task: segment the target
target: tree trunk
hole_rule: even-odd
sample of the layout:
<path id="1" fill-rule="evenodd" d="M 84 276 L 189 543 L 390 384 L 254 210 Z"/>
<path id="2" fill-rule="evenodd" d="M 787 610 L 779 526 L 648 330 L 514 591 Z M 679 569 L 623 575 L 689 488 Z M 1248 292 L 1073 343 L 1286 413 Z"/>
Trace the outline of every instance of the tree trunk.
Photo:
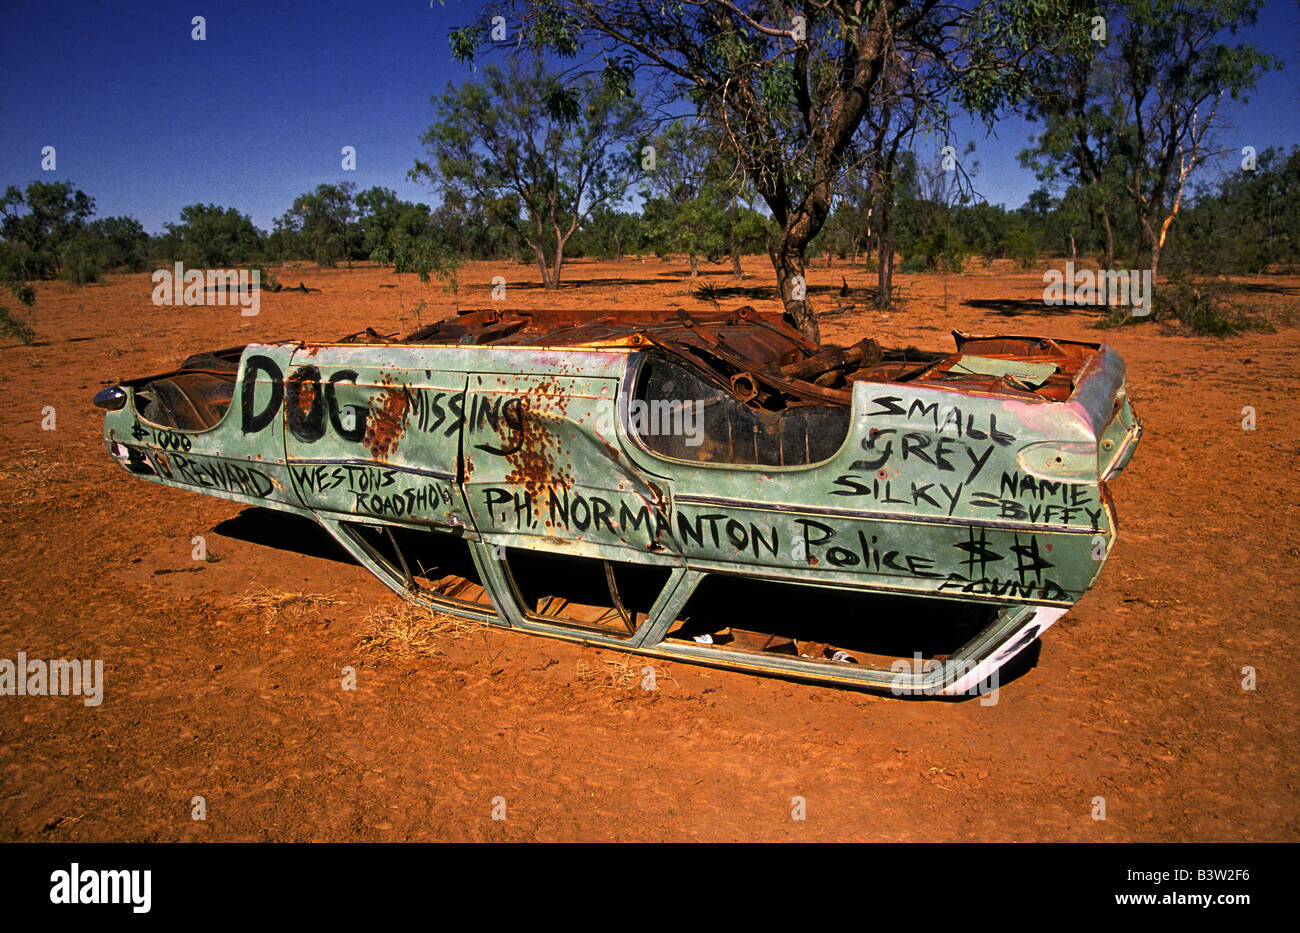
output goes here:
<path id="1" fill-rule="evenodd" d="M 772 259 L 777 276 L 779 293 L 789 322 L 815 345 L 820 345 L 820 334 L 811 303 L 808 299 L 803 249 L 793 243 L 787 234 L 773 252 Z"/>
<path id="2" fill-rule="evenodd" d="M 735 281 L 740 282 L 743 278 L 743 270 L 741 262 L 740 247 L 736 231 L 739 223 L 739 215 L 738 206 L 734 196 L 728 212 L 729 220 L 729 228 L 728 232 L 729 242 L 729 250 L 732 266 L 732 274 Z"/>
<path id="3" fill-rule="evenodd" d="M 1133 256 L 1132 267 L 1136 269 L 1141 268 L 1143 264 L 1142 260 L 1143 256 L 1150 257 L 1154 253 L 1156 240 L 1149 215 L 1139 210 L 1138 217 L 1139 237 Z"/>
<path id="4" fill-rule="evenodd" d="M 563 258 L 564 242 L 562 241 L 557 243 L 556 250 L 552 265 L 552 274 L 550 283 L 547 287 L 551 289 L 556 289 L 560 286 Z"/>
<path id="5" fill-rule="evenodd" d="M 549 289 L 554 287 L 551 282 L 550 272 L 550 268 L 542 248 L 539 246 L 534 248 L 542 279 L 542 283 L 545 288 Z"/>
<path id="6" fill-rule="evenodd" d="M 1114 263 L 1114 235 L 1108 211 L 1102 208 L 1101 213 L 1103 233 L 1104 255 L 1104 268 L 1112 271 Z"/>
<path id="7" fill-rule="evenodd" d="M 878 258 L 878 307 L 882 310 L 888 310 L 892 308 L 892 278 L 894 267 L 894 245 L 891 237 L 882 236 L 880 240 Z"/>
<path id="8" fill-rule="evenodd" d="M 892 309 L 892 278 L 894 267 L 894 232 L 892 218 L 892 199 L 882 199 L 880 225 L 878 236 L 878 307 L 883 310 Z"/>
<path id="9" fill-rule="evenodd" d="M 693 282 L 697 280 L 698 276 L 698 257 L 693 253 L 689 255 L 690 275 L 690 280 Z"/>
<path id="10" fill-rule="evenodd" d="M 882 310 L 892 310 L 892 301 L 895 243 L 893 166 L 895 157 L 892 150 L 887 159 L 882 162 L 878 175 L 879 183 L 871 213 L 877 225 L 877 255 L 878 261 L 877 280 L 877 307 Z"/>
<path id="11" fill-rule="evenodd" d="M 1158 240 L 1153 243 L 1151 254 L 1151 294 L 1145 296 L 1146 300 L 1146 310 L 1147 314 L 1153 313 L 1155 304 L 1154 294 L 1157 288 L 1158 269 L 1160 257 L 1162 250 L 1162 245 Z"/>

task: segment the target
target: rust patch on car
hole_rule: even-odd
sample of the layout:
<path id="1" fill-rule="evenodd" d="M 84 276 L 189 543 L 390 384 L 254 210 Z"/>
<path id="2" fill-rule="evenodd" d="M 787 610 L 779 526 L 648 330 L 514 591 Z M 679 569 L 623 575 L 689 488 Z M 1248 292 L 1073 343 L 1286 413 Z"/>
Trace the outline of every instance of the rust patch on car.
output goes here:
<path id="1" fill-rule="evenodd" d="M 556 399 L 547 397 L 538 390 L 531 391 L 518 407 L 514 418 L 503 419 L 503 447 L 504 455 L 511 468 L 504 478 L 506 482 L 523 486 L 530 494 L 538 495 L 546 486 L 571 486 L 575 478 L 560 468 L 561 443 L 559 438 L 546 429 L 543 419 L 546 407 L 554 408 L 562 415 L 563 404 L 556 404 Z"/>
<path id="2" fill-rule="evenodd" d="M 386 461 L 397 449 L 400 440 L 405 433 L 408 399 L 405 390 L 400 387 L 390 387 L 382 390 L 377 406 L 372 403 L 362 443 L 378 461 Z"/>
<path id="3" fill-rule="evenodd" d="M 304 419 L 309 416 L 316 404 L 318 385 L 316 379 L 298 379 L 297 405 Z"/>
<path id="4" fill-rule="evenodd" d="M 574 482 L 574 477 L 557 468 L 557 459 L 560 452 L 559 440 L 545 431 L 529 431 L 525 428 L 525 442 L 507 458 L 513 469 L 504 477 L 505 482 L 523 486 L 529 493 L 537 495 L 547 486 L 571 487 Z"/>

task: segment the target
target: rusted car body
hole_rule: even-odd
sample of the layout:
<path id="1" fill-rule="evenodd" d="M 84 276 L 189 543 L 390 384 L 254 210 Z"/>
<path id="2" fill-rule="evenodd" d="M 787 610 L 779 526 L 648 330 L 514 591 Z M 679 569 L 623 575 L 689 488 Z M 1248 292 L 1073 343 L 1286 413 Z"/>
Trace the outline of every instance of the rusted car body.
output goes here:
<path id="1" fill-rule="evenodd" d="M 129 472 L 158 483 L 310 517 L 395 592 L 441 610 L 525 631 L 661 657 L 904 693 L 968 693 L 1040 635 L 1093 584 L 1115 540 L 1116 520 L 1106 483 L 1126 465 L 1142 432 L 1126 398 L 1123 361 L 1107 346 L 1034 337 L 956 335 L 956 353 L 885 350 L 869 339 L 849 347 L 811 346 L 777 315 L 744 308 L 727 314 L 470 311 L 402 337 L 365 332 L 331 343 L 273 342 L 194 356 L 179 370 L 102 390 L 107 448 Z"/>

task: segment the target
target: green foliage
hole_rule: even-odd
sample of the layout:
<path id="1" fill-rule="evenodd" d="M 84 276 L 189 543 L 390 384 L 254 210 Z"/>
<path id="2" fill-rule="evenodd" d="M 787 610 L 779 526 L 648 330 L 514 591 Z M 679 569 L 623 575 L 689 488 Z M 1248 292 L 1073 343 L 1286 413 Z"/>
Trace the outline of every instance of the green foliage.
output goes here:
<path id="1" fill-rule="evenodd" d="M 551 52 L 568 59 L 576 55 L 580 48 L 581 21 L 572 15 L 556 0 L 534 0 L 533 6 L 539 14 L 518 31 L 515 37 L 516 47 L 535 55 Z M 449 45 L 454 60 L 472 63 L 479 47 L 491 41 L 492 17 L 498 14 L 497 8 L 481 13 L 467 25 L 449 30 Z"/>
<path id="2" fill-rule="evenodd" d="M 166 234 L 157 241 L 158 249 L 168 262 L 179 261 L 194 268 L 227 268 L 261 263 L 264 252 L 264 238 L 249 217 L 232 208 L 223 208 L 213 204 L 192 204 L 181 209 L 179 224 L 165 224 Z"/>
<path id="3" fill-rule="evenodd" d="M 276 219 L 268 244 L 272 252 L 282 257 L 309 258 L 322 265 L 333 267 L 340 261 L 350 262 L 354 255 L 363 255 L 366 231 L 353 223 L 359 211 L 371 211 L 377 208 L 385 217 L 379 222 L 382 227 L 395 205 L 396 197 L 390 190 L 374 188 L 356 196 L 354 182 L 343 182 L 339 184 L 320 184 L 315 189 L 296 198 L 291 209 Z"/>
<path id="4" fill-rule="evenodd" d="M 1218 274 L 1255 274 L 1273 271 L 1294 272 L 1300 269 L 1300 148 L 1293 148 L 1289 154 L 1271 147 L 1258 155 L 1254 171 L 1240 170 L 1228 176 L 1217 190 L 1206 188 L 1199 191 L 1191 206 L 1179 216 L 1179 235 L 1172 240 L 1167 268 Z"/>
<path id="5" fill-rule="evenodd" d="M 432 161 L 417 160 L 408 177 L 442 186 L 446 201 L 459 204 L 488 223 L 506 227 L 534 251 L 547 288 L 558 285 L 566 243 L 596 208 L 616 202 L 627 191 L 637 170 L 635 155 L 626 144 L 639 136 L 645 117 L 638 103 L 590 79 L 569 82 L 549 71 L 538 58 L 525 70 L 517 62 L 507 69 L 489 65 L 478 80 L 468 81 L 433 99 L 438 119 L 421 137 Z"/>
<path id="6" fill-rule="evenodd" d="M 867 236 L 874 203 L 873 183 L 865 171 L 852 171 L 846 173 L 832 213 L 816 242 L 816 248 L 842 257 L 853 256 L 871 247 Z"/>
<path id="7" fill-rule="evenodd" d="M 1003 236 L 998 249 L 1001 255 L 1016 260 L 1021 267 L 1027 269 L 1033 265 L 1038 257 L 1038 249 L 1033 235 L 1024 223 L 1020 222 L 1009 227 Z"/>
<path id="8" fill-rule="evenodd" d="M 100 281 L 108 266 L 102 248 L 103 244 L 98 239 L 83 235 L 75 238 L 65 246 L 61 254 L 61 277 L 75 285 L 84 285 Z"/>
<path id="9" fill-rule="evenodd" d="M 16 273 L 17 266 L 0 260 L 0 283 L 25 307 L 31 308 L 35 302 L 35 291 L 32 285 Z M 0 250 L 7 252 L 7 244 L 0 244 Z"/>
<path id="10" fill-rule="evenodd" d="M 387 245 L 396 230 L 402 230 L 409 236 L 418 236 L 429 228 L 431 221 L 428 206 L 402 201 L 391 188 L 373 187 L 355 194 L 356 232 L 352 239 L 351 258 L 373 257 L 376 250 Z"/>
<path id="11" fill-rule="evenodd" d="M 729 211 L 732 194 L 728 186 L 730 175 L 718 154 L 721 144 L 720 136 L 703 126 L 678 119 L 652 139 L 656 159 L 654 168 L 646 173 L 647 185 L 642 213 L 643 228 L 647 243 L 661 256 L 671 253 L 683 253 L 690 259 L 693 274 L 700 256 L 716 259 L 729 250 L 732 216 Z"/>
<path id="12" fill-rule="evenodd" d="M 1106 44 L 1080 47 L 1046 64 L 1028 115 L 1045 127 L 1021 157 L 1046 185 L 1062 193 L 1062 205 L 1071 212 L 1070 235 L 1117 251 L 1123 242 L 1136 262 L 1157 269 L 1167 223 L 1177 216 L 1189 173 L 1214 153 L 1213 132 L 1218 106 L 1225 96 L 1239 101 L 1254 87 L 1259 74 L 1281 63 L 1248 44 L 1230 42 L 1230 35 L 1255 23 L 1263 0 L 1101 0 L 1099 11 L 1106 17 L 1108 34 Z"/>
<path id="13" fill-rule="evenodd" d="M 150 264 L 150 239 L 140 222 L 131 217 L 114 216 L 95 220 L 88 226 L 88 234 L 100 241 L 101 256 L 107 269 L 119 268 L 134 272 L 144 271 Z"/>
<path id="14" fill-rule="evenodd" d="M 956 232 L 972 252 L 990 260 L 1005 257 L 1011 220 L 1007 213 L 997 206 L 982 201 L 954 212 L 953 223 Z"/>
<path id="15" fill-rule="evenodd" d="M 958 272 L 962 271 L 966 247 L 959 234 L 951 224 L 944 223 L 932 232 L 917 239 L 914 246 L 919 256 L 924 260 L 926 269 L 930 271 L 943 271 Z"/>
<path id="16" fill-rule="evenodd" d="M 381 264 L 392 264 L 395 273 L 416 273 L 422 288 L 435 276 L 442 283 L 443 291 L 456 297 L 458 302 L 460 287 L 459 273 L 464 261 L 455 244 L 440 238 L 434 227 L 415 234 L 399 227 L 392 230 L 384 242 L 376 247 L 370 256 L 371 260 Z M 422 299 L 416 317 L 425 305 Z"/>
<path id="17" fill-rule="evenodd" d="M 11 278 L 26 280 L 46 280 L 55 278 L 61 271 L 65 252 L 72 240 L 85 230 L 87 221 L 94 213 L 94 200 L 68 182 L 47 182 L 33 181 L 24 191 L 13 185 L 9 185 L 0 201 L 0 233 L 10 246 L 3 258 Z"/>
<path id="18" fill-rule="evenodd" d="M 18 250 L 17 245 L 7 242 L 0 242 L 0 284 L 28 310 L 29 321 L 25 323 L 12 316 L 6 308 L 0 309 L 0 330 L 7 334 L 17 336 L 24 344 L 30 344 L 35 336 L 30 322 L 34 316 L 35 292 L 33 287 L 23 276 L 24 268 L 20 260 L 11 255 Z"/>
<path id="19" fill-rule="evenodd" d="M 640 253 L 645 247 L 647 239 L 643 214 L 617 210 L 607 206 L 599 206 L 590 216 L 577 232 L 567 249 L 567 254 L 574 258 L 593 256 L 603 259 L 620 259 L 631 253 Z"/>
<path id="20" fill-rule="evenodd" d="M 60 250 L 60 277 L 79 286 L 100 280 L 107 271 L 118 269 L 134 272 L 142 271 L 149 266 L 150 238 L 138 221 L 128 217 L 109 217 L 96 220 L 72 235 Z"/>
<path id="21" fill-rule="evenodd" d="M 356 192 L 351 182 L 337 185 L 324 184 L 294 200 L 293 206 L 274 221 L 272 232 L 265 238 L 264 255 L 276 261 L 305 260 L 327 265 L 369 259 L 384 265 L 392 265 L 395 247 L 409 253 L 411 247 L 401 247 L 399 241 L 409 243 L 429 237 L 439 250 L 453 250 L 463 258 L 496 258 L 513 254 L 517 241 L 510 229 L 492 223 L 454 191 L 443 191 L 443 203 L 436 208 L 401 200 L 393 190 L 379 186 Z M 403 271 L 415 271 L 404 264 Z"/>
<path id="22" fill-rule="evenodd" d="M 1028 99 L 1035 93 L 1035 77 L 1052 62 L 1072 58 L 1089 52 L 1090 11 L 1082 10 L 1075 0 L 1012 0 L 1008 2 L 982 2 L 972 6 L 962 22 L 962 35 L 967 71 L 954 87 L 956 98 L 964 109 L 990 122 L 1000 108 Z"/>
<path id="23" fill-rule="evenodd" d="M 1221 337 L 1237 336 L 1252 331 L 1272 332 L 1274 328 L 1266 321 L 1247 313 L 1230 299 L 1235 286 L 1225 280 L 1214 278 L 1195 279 L 1179 270 L 1163 277 L 1155 289 L 1151 315 L 1135 317 L 1129 308 L 1116 308 L 1093 326 L 1099 329 L 1132 326 L 1150 322 L 1168 325 L 1197 335 Z"/>
<path id="24" fill-rule="evenodd" d="M 960 218 L 970 215 L 974 218 L 963 225 L 976 230 L 991 223 L 987 218 L 996 216 L 1002 209 L 968 204 L 968 190 L 957 172 L 944 167 L 940 160 L 930 164 L 910 159 L 901 162 L 895 179 L 896 239 L 899 251 L 907 258 L 918 256 L 923 259 L 927 271 L 961 271 L 965 256 L 972 250 L 963 235 Z"/>
<path id="25" fill-rule="evenodd" d="M 30 345 L 35 339 L 35 333 L 28 324 L 11 315 L 8 307 L 0 306 L 0 334 L 16 337 L 25 345 Z"/>
<path id="26" fill-rule="evenodd" d="M 779 232 L 770 252 L 787 310 L 807 335 L 816 340 L 817 324 L 807 301 L 793 298 L 792 282 L 802 273 L 807 249 L 831 214 L 842 173 L 862 156 L 859 132 L 869 109 L 883 107 L 892 87 L 881 75 L 906 73 L 916 107 L 940 131 L 946 129 L 952 97 L 986 117 L 1025 94 L 1036 60 L 1055 53 L 1064 42 L 1079 42 L 1075 0 L 1001 0 L 970 5 L 875 2 L 864 4 L 708 3 L 645 3 L 641 0 L 514 0 L 491 8 L 517 28 L 519 45 L 572 57 L 581 36 L 583 50 L 604 59 L 605 88 L 620 84 L 609 77 L 635 71 L 639 84 L 658 88 L 667 99 L 686 100 L 716 125 L 726 127 L 725 150 L 764 201 Z M 469 61 L 490 41 L 485 13 L 450 36 L 454 55 Z M 461 125 L 478 127 L 478 113 L 462 107 Z M 794 9 L 803 17 L 802 29 L 791 29 Z"/>
<path id="27" fill-rule="evenodd" d="M 1230 285 L 1217 279 L 1195 281 L 1179 272 L 1163 278 L 1155 291 L 1152 317 L 1158 321 L 1177 321 L 1196 334 L 1210 336 L 1236 336 L 1251 330 L 1269 329 L 1266 325 L 1252 318 L 1231 302 L 1229 295 Z"/>

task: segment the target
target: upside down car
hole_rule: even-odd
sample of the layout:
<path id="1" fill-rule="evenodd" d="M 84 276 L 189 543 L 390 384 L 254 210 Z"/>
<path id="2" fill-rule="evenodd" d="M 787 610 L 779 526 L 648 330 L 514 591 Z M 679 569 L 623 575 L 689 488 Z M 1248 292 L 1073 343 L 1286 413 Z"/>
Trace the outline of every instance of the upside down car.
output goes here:
<path id="1" fill-rule="evenodd" d="M 777 314 L 745 308 L 730 312 L 473 311 L 453 316 L 401 337 L 368 330 L 331 343 L 271 342 L 194 355 L 176 370 L 100 390 L 107 449 L 128 472 L 153 482 L 306 517 L 322 526 L 364 567 L 402 596 L 438 610 L 523 631 L 654 656 L 899 693 L 956 694 L 974 691 L 1067 611 L 1095 581 L 1115 541 L 1116 519 L 1107 484 L 1125 467 L 1142 433 L 1126 396 L 1123 360 L 1108 346 L 1049 338 L 955 334 L 955 353 L 883 348 L 870 338 L 848 347 L 811 345 Z"/>

